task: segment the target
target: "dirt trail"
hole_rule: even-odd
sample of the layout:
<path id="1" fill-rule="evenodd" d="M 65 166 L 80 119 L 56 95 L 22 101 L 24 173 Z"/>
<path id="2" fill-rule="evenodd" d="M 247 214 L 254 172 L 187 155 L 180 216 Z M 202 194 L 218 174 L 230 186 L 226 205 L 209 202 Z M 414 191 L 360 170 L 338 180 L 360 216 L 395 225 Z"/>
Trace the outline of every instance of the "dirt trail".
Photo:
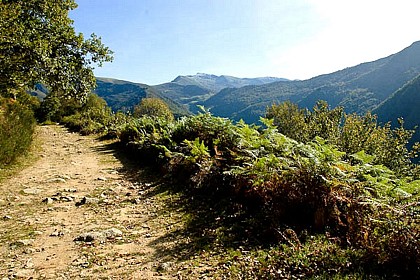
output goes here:
<path id="1" fill-rule="evenodd" d="M 169 232 L 177 230 L 176 222 L 167 219 L 168 215 L 162 213 L 162 201 L 152 195 L 148 195 L 152 189 L 153 180 L 143 170 L 135 173 L 122 163 L 109 148 L 109 142 L 99 141 L 94 138 L 71 133 L 59 126 L 42 126 L 37 128 L 37 136 L 42 144 L 37 162 L 11 178 L 0 183 L 0 279 L 180 279 L 179 269 L 175 269 L 170 256 L 164 254 L 166 248 L 170 248 L 175 241 L 165 238 Z M 78 237 L 81 241 L 74 241 Z"/>

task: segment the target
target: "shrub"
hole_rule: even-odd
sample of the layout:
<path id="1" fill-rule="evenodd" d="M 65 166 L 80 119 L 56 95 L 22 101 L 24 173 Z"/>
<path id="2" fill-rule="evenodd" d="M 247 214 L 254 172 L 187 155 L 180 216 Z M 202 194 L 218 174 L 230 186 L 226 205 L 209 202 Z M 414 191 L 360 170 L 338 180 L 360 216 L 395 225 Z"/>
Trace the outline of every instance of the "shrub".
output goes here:
<path id="1" fill-rule="evenodd" d="M 61 122 L 70 128 L 79 131 L 85 135 L 96 133 L 101 133 L 106 131 L 110 123 L 112 118 L 112 114 L 110 109 L 104 100 L 95 94 L 91 93 L 88 97 L 86 103 L 78 110 L 74 114 L 62 117 Z"/>
<path id="2" fill-rule="evenodd" d="M 32 141 L 35 125 L 36 124 L 33 111 L 25 105 L 21 104 L 19 101 L 7 99 L 0 99 L 0 164 L 5 165 L 9 164 L 15 160 L 20 155 L 27 151 Z"/>
<path id="3" fill-rule="evenodd" d="M 298 141 L 305 143 L 312 141 L 316 137 L 322 137 L 331 144 L 336 145 L 340 151 L 346 152 L 348 156 L 363 151 L 375 157 L 372 163 L 377 164 L 382 164 L 392 169 L 400 174 L 410 174 L 415 169 L 410 160 L 418 157 L 419 145 L 415 144 L 410 150 L 407 145 L 414 134 L 414 130 L 408 130 L 404 128 L 402 120 L 399 120 L 400 127 L 392 128 L 389 122 L 381 127 L 377 122 L 377 116 L 368 113 L 363 116 L 359 116 L 355 114 L 345 115 L 341 106 L 330 110 L 326 101 L 319 101 L 314 107 L 312 111 L 299 109 L 296 105 L 290 102 L 274 105 L 267 109 L 266 117 L 274 119 L 274 123 L 281 133 Z"/>
<path id="4" fill-rule="evenodd" d="M 402 128 L 393 130 L 389 127 L 378 127 L 374 118 L 367 114 L 363 119 L 353 115 L 339 132 L 347 136 L 347 152 L 340 151 L 334 122 L 317 127 L 331 137 L 327 139 L 315 136 L 304 144 L 279 133 L 274 120 L 261 119 L 263 126 L 248 125 L 243 122 L 233 124 L 230 120 L 213 116 L 206 111 L 195 116 L 186 117 L 174 122 L 155 117 L 127 118 L 118 133 L 120 140 L 144 161 L 163 167 L 167 177 L 181 182 L 184 190 L 209 194 L 221 194 L 230 201 L 241 205 L 241 210 L 257 217 L 255 223 L 267 240 L 288 243 L 283 230 L 289 228 L 294 232 L 323 232 L 337 243 L 329 248 L 342 248 L 341 252 L 348 250 L 359 250 L 358 260 L 368 266 L 374 264 L 378 270 L 384 269 L 388 275 L 404 275 L 408 273 L 418 273 L 419 246 L 419 198 L 418 194 L 419 184 L 414 177 L 402 176 L 396 167 L 389 168 L 380 163 L 381 154 L 377 147 L 394 149 L 385 145 L 403 144 L 410 134 Z M 347 275 L 347 269 L 338 262 L 326 263 L 324 258 L 312 260 L 309 254 L 302 259 L 313 263 L 302 267 L 304 275 L 313 276 L 319 272 L 329 274 L 328 267 L 332 265 Z M 316 114 L 321 118 L 338 121 L 339 113 L 329 114 L 323 106 Z M 358 150 L 356 143 L 372 148 L 349 154 Z M 356 131 L 362 124 L 364 129 L 350 139 L 351 131 Z M 274 264 L 269 271 L 281 270 Z M 327 263 L 320 271 L 315 267 Z"/>
<path id="5" fill-rule="evenodd" d="M 143 98 L 139 104 L 134 107 L 133 116 L 136 117 L 146 116 L 155 117 L 160 117 L 165 119 L 169 121 L 173 121 L 174 120 L 174 116 L 168 105 L 162 100 L 158 98 Z"/>
<path id="6" fill-rule="evenodd" d="M 159 163 L 163 165 L 171 156 L 169 151 L 172 147 L 172 139 L 173 123 L 163 118 L 144 116 L 140 118 L 131 118 L 123 125 L 121 127 L 118 133 L 120 141 L 133 152 L 138 156 L 142 158 L 144 162 L 152 163 L 154 164 Z"/>

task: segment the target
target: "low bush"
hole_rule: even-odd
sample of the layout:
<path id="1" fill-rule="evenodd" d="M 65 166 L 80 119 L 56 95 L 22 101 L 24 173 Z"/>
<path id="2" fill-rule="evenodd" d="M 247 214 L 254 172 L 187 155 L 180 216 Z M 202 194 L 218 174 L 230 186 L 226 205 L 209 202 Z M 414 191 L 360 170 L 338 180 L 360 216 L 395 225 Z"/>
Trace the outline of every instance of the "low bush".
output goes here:
<path id="1" fill-rule="evenodd" d="M 71 129 L 78 131 L 82 134 L 86 135 L 96 133 L 102 133 L 107 131 L 113 117 L 110 109 L 104 100 L 95 94 L 91 93 L 88 97 L 86 102 L 81 108 L 71 115 L 63 116 L 59 121 Z"/>
<path id="2" fill-rule="evenodd" d="M 311 236 L 321 233 L 335 241 L 326 245 L 320 256 L 311 255 L 309 251 L 301 251 L 301 261 L 309 264 L 305 265 L 292 262 L 284 272 L 285 258 L 296 252 L 278 252 L 263 270 L 282 271 L 287 275 L 324 276 L 355 274 L 358 269 L 374 269 L 373 273 L 388 275 L 419 275 L 419 185 L 412 164 L 406 160 L 408 153 L 403 143 L 410 138 L 411 133 L 403 128 L 379 127 L 368 115 L 363 118 L 351 116 L 344 128 L 337 129 L 333 122 L 326 126 L 319 125 L 317 129 L 331 138 L 325 139 L 315 135 L 304 144 L 279 133 L 274 120 L 261 118 L 262 126 L 250 125 L 240 122 L 235 124 L 227 119 L 213 116 L 207 111 L 175 121 L 160 117 L 144 116 L 137 118 L 117 114 L 102 122 L 103 118 L 95 118 L 92 110 L 73 116 L 72 124 L 84 119 L 95 120 L 103 126 L 102 130 L 117 137 L 126 148 L 142 162 L 157 166 L 164 172 L 165 177 L 183 186 L 183 191 L 210 195 L 216 199 L 223 197 L 241 206 L 242 210 L 255 217 L 255 223 L 266 243 L 292 245 L 285 231 L 298 237 L 296 245 L 304 242 L 300 237 L 306 232 Z M 397 145 L 390 152 L 399 150 L 405 155 L 392 162 L 386 160 L 392 157 L 383 155 L 376 150 L 389 145 Z M 337 121 L 339 114 L 329 114 L 325 107 L 321 106 L 316 114 Z M 344 152 L 337 143 L 344 134 L 349 138 L 343 141 L 349 145 Z M 345 266 L 339 263 L 340 258 L 350 263 L 360 262 L 360 265 Z M 325 261 L 329 254 L 338 260 L 331 262 Z M 354 148 L 357 143 L 362 143 L 362 149 Z M 351 131 L 359 131 L 351 139 Z M 331 274 L 331 269 L 337 272 Z"/>
<path id="3" fill-rule="evenodd" d="M 267 109 L 266 117 L 274 120 L 274 123 L 281 133 L 298 141 L 306 143 L 311 141 L 316 137 L 321 137 L 330 143 L 336 145 L 338 149 L 350 155 L 362 151 L 374 156 L 373 164 L 382 164 L 388 167 L 402 175 L 410 174 L 415 169 L 410 160 L 416 159 L 420 150 L 418 142 L 411 147 L 407 146 L 415 131 L 405 129 L 403 121 L 399 119 L 399 126 L 394 128 L 388 123 L 381 125 L 378 124 L 376 116 L 368 113 L 363 116 L 352 114 L 345 114 L 343 108 L 339 107 L 331 109 L 325 101 L 319 101 L 311 111 L 304 109 L 299 109 L 297 105 L 290 102 L 275 104 Z"/>
<path id="4" fill-rule="evenodd" d="M 363 261 L 379 265 L 378 271 L 384 268 L 389 272 L 392 268 L 396 274 L 418 273 L 419 246 L 418 235 L 419 203 L 418 187 L 414 177 L 406 177 L 385 166 L 375 163 L 376 157 L 362 151 L 352 154 L 340 151 L 332 142 L 316 136 L 304 145 L 278 132 L 273 120 L 261 119 L 263 126 L 248 125 L 242 122 L 234 124 L 227 119 L 211 116 L 207 111 L 196 116 L 187 117 L 172 123 L 159 118 L 143 118 L 130 121 L 120 132 L 120 141 L 140 152 L 142 156 L 163 167 L 167 176 L 182 183 L 185 189 L 208 193 L 212 192 L 230 196 L 232 200 L 241 203 L 244 209 L 257 216 L 260 230 L 271 241 L 286 242 L 282 233 L 285 228 L 290 228 L 299 235 L 305 231 L 327 233 L 339 244 L 364 252 Z"/>
<path id="5" fill-rule="evenodd" d="M 0 101 L 0 165 L 6 165 L 12 162 L 19 156 L 27 151 L 31 144 L 36 123 L 32 109 L 15 100 L 1 98 Z"/>

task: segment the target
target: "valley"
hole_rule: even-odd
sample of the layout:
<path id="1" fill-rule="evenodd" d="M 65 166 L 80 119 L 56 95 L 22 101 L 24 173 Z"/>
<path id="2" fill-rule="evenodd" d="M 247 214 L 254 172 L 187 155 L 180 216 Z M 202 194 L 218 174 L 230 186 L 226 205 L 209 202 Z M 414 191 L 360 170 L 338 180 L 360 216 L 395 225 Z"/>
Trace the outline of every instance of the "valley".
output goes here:
<path id="1" fill-rule="evenodd" d="M 181 116 L 199 111 L 197 105 L 202 105 L 207 108 L 215 115 L 229 118 L 237 121 L 242 119 L 249 123 L 257 123 L 260 116 L 264 115 L 267 107 L 273 104 L 289 100 L 304 108 L 312 108 L 318 100 L 326 100 L 331 107 L 342 106 L 346 113 L 354 113 L 363 114 L 369 111 L 374 111 L 382 122 L 396 122 L 396 116 L 411 119 L 406 124 L 411 128 L 419 124 L 420 114 L 411 100 L 418 100 L 420 93 L 414 93 L 408 98 L 400 94 L 393 94 L 400 89 L 407 85 L 420 74 L 420 42 L 416 42 L 399 52 L 378 60 L 364 63 L 328 74 L 321 75 L 307 80 L 289 80 L 282 78 L 239 78 L 228 76 L 219 76 L 208 74 L 200 74 L 184 76 L 179 76 L 170 82 L 153 86 L 103 78 L 98 78 L 96 93 L 105 99 L 114 110 L 129 110 L 143 98 L 147 96 L 153 96 L 161 98 L 166 101 L 177 116 Z M 393 113 L 391 108 L 385 104 L 405 98 L 404 107 L 399 107 L 397 112 Z"/>

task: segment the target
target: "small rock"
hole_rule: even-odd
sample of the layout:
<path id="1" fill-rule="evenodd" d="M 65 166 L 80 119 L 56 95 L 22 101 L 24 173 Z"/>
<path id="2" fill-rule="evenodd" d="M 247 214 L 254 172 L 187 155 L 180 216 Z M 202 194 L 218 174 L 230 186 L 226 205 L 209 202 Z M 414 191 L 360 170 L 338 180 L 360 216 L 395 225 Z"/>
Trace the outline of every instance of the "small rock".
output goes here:
<path id="1" fill-rule="evenodd" d="M 114 228 L 109 229 L 104 231 L 103 232 L 107 238 L 112 238 L 110 239 L 122 236 L 122 234 L 123 234 L 121 230 Z"/>
<path id="2" fill-rule="evenodd" d="M 31 259 L 27 260 L 27 261 L 25 265 L 25 268 L 30 269 L 34 267 L 34 262 L 33 264 L 32 259 Z"/>
<path id="3" fill-rule="evenodd" d="M 33 195 L 39 194 L 41 191 L 40 189 L 32 188 L 27 188 L 23 190 L 23 193 Z"/>
<path id="4" fill-rule="evenodd" d="M 68 196 L 64 196 L 60 197 L 60 200 L 63 201 L 70 202 L 74 200 L 72 197 Z"/>
<path id="5" fill-rule="evenodd" d="M 71 188 L 66 188 L 68 189 L 64 189 L 64 192 L 74 193 L 77 192 L 77 189 Z"/>
<path id="6" fill-rule="evenodd" d="M 100 242 L 104 242 L 106 239 L 105 233 L 97 231 L 91 231 L 93 232 L 84 233 L 78 236 L 74 239 L 74 241 L 91 242 L 97 241 Z"/>
<path id="7" fill-rule="evenodd" d="M 99 199 L 95 198 L 83 197 L 80 201 L 75 204 L 76 206 L 80 206 L 86 204 L 95 204 L 99 203 Z"/>
<path id="8" fill-rule="evenodd" d="M 107 178 L 105 177 L 98 177 L 97 180 L 102 181 L 107 181 Z"/>
<path id="9" fill-rule="evenodd" d="M 20 240 L 16 240 L 18 241 L 12 243 L 11 245 L 18 246 L 27 246 L 31 245 L 34 241 L 34 239 L 24 239 Z"/>
<path id="10" fill-rule="evenodd" d="M 64 234 L 64 232 L 56 230 L 54 232 L 50 234 L 50 237 L 57 237 L 65 235 Z"/>
<path id="11" fill-rule="evenodd" d="M 48 183 L 66 183 L 66 180 L 62 178 L 52 178 L 46 181 Z"/>
<path id="12" fill-rule="evenodd" d="M 51 204 L 55 201 L 53 199 L 48 197 L 48 198 L 43 199 L 42 202 L 47 204 Z"/>
<path id="13" fill-rule="evenodd" d="M 13 275 L 14 278 L 20 278 L 31 279 L 34 273 L 34 269 L 23 269 L 16 271 Z"/>
<path id="14" fill-rule="evenodd" d="M 168 262 L 164 263 L 159 264 L 159 266 L 157 268 L 158 271 L 162 272 L 166 272 L 170 270 L 172 266 L 172 263 Z"/>
<path id="15" fill-rule="evenodd" d="M 141 202 L 142 201 L 138 198 L 133 199 L 129 200 L 132 204 L 140 204 Z"/>
<path id="16" fill-rule="evenodd" d="M 9 220 L 13 219 L 12 216 L 6 215 L 4 216 L 3 217 L 4 220 Z"/>
<path id="17" fill-rule="evenodd" d="M 122 231 L 119 230 L 115 228 L 111 228 L 111 229 L 100 231 L 94 231 L 86 233 L 84 233 L 78 236 L 73 240 L 75 241 L 90 242 L 96 242 L 94 241 L 101 242 L 105 242 L 107 238 L 108 239 L 113 239 L 122 236 Z"/>
<path id="18" fill-rule="evenodd" d="M 26 248 L 24 251 L 25 254 L 32 254 L 36 252 L 36 249 L 32 248 Z"/>
<path id="19" fill-rule="evenodd" d="M 66 175 L 60 175 L 57 177 L 65 180 L 69 180 L 72 178 L 70 176 Z"/>

